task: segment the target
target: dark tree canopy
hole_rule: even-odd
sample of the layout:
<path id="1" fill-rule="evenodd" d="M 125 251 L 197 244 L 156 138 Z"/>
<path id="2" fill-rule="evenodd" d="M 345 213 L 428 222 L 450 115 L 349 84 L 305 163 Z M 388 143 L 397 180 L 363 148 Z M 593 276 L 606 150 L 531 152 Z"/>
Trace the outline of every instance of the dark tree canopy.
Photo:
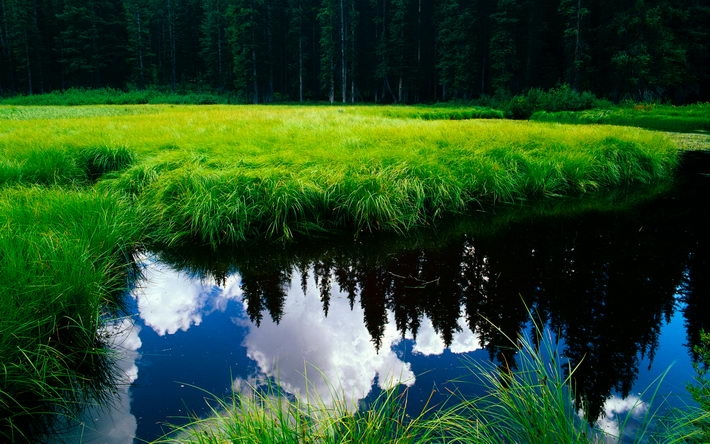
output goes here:
<path id="1" fill-rule="evenodd" d="M 564 84 L 614 100 L 669 100 L 679 103 L 710 100 L 710 42 L 710 2 L 703 0 L 230 0 L 0 0 L 0 95 L 34 94 L 75 87 L 145 88 L 150 87 L 235 93 L 244 102 L 327 100 L 334 102 L 412 103 L 518 94 L 532 88 L 550 88 Z"/>

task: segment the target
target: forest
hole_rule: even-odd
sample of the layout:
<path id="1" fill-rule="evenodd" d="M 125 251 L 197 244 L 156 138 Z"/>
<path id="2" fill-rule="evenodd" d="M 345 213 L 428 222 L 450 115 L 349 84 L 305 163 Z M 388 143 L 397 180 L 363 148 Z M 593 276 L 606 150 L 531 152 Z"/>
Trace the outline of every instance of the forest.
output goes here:
<path id="1" fill-rule="evenodd" d="M 710 3 L 706 0 L 167 0 L 0 0 L 0 96 L 29 95 L 73 88 L 160 89 L 175 91 L 211 91 L 232 95 L 235 101 L 249 103 L 308 101 L 394 103 L 422 103 L 512 96 L 536 87 L 544 89 L 564 85 L 612 100 L 661 101 L 679 104 L 710 100 Z"/>

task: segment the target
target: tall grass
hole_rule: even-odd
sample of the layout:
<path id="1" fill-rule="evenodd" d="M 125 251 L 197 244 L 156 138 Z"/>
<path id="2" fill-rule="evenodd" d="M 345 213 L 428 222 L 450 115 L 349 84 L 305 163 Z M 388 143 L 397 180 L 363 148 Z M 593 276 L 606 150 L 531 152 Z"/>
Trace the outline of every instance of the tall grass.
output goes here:
<path id="1" fill-rule="evenodd" d="M 575 369 L 563 357 L 561 347 L 549 330 L 535 323 L 531 334 L 509 340 L 517 354 L 515 361 L 498 366 L 490 363 L 465 362 L 471 370 L 471 378 L 456 381 L 460 384 L 479 382 L 484 387 L 486 395 L 475 399 L 464 398 L 452 392 L 452 398 L 441 406 L 426 406 L 418 416 L 408 416 L 406 392 L 396 388 L 382 392 L 370 405 L 362 405 L 360 411 L 352 412 L 335 390 L 334 403 L 329 406 L 317 399 L 307 402 L 287 395 L 273 385 L 252 386 L 246 391 L 236 391 L 224 400 L 210 395 L 211 413 L 206 417 L 192 417 L 186 425 L 172 427 L 173 431 L 157 442 L 198 443 L 202 444 L 227 442 L 254 443 L 267 442 L 300 443 L 523 443 L 551 442 L 560 443 L 591 443 L 616 442 L 620 437 L 608 434 L 592 421 L 586 420 L 574 405 L 574 381 Z M 692 407 L 668 414 L 661 411 L 663 404 L 648 411 L 631 442 L 706 442 L 709 413 L 706 400 L 707 374 L 700 372 L 700 385 L 693 386 L 704 394 L 699 400 L 701 408 Z M 640 395 L 648 402 L 659 401 L 658 381 Z M 619 425 L 621 433 L 631 425 L 622 417 Z"/>
<path id="2" fill-rule="evenodd" d="M 178 92 L 153 88 L 127 90 L 127 91 L 108 88 L 92 89 L 71 88 L 63 91 L 54 91 L 49 93 L 25 96 L 18 96 L 0 99 L 0 103 L 11 105 L 54 106 L 102 105 L 153 104 L 200 104 L 235 103 L 236 99 L 234 95 L 209 92 L 200 92 L 188 91 Z"/>
<path id="3" fill-rule="evenodd" d="M 130 251 L 136 243 L 139 227 L 125 203 L 109 196 L 91 191 L 74 191 L 56 188 L 14 187 L 0 190 L 0 292 L 0 311 L 4 314 L 0 319 L 0 354 L 3 358 L 0 372 L 0 439 L 12 441 L 25 440 L 51 422 L 54 416 L 72 414 L 83 400 L 102 395 L 112 377 L 109 357 L 97 332 L 103 317 L 119 307 L 121 291 L 127 287 Z"/>
<path id="4" fill-rule="evenodd" d="M 135 161 L 134 153 L 122 146 L 97 145 L 83 147 L 78 149 L 54 148 L 34 148 L 8 152 L 6 156 L 0 160 L 0 186 L 15 185 L 19 184 L 53 186 L 58 185 L 69 186 L 84 185 L 95 182 L 106 174 L 126 169 Z"/>
<path id="5" fill-rule="evenodd" d="M 632 126 L 662 131 L 685 132 L 705 132 L 710 131 L 710 104 L 703 103 L 679 107 L 669 105 L 641 104 L 612 107 L 607 107 L 581 111 L 538 111 L 532 115 L 531 119 L 537 121 L 582 124 L 603 124 Z"/>
<path id="6" fill-rule="evenodd" d="M 226 400 L 210 396 L 210 415 L 205 418 L 194 417 L 185 425 L 173 427 L 173 432 L 155 442 L 208 443 L 237 442 L 242 443 L 367 443 L 376 444 L 396 442 L 401 443 L 415 443 L 427 439 L 431 432 L 418 426 L 424 417 L 412 418 L 406 414 L 406 392 L 396 388 L 382 392 L 367 408 L 353 412 L 344 399 L 335 392 L 332 401 L 327 404 L 319 400 L 303 401 L 290 397 L 271 385 L 264 387 L 252 387 L 245 393 L 234 392 Z"/>
<path id="7" fill-rule="evenodd" d="M 434 426 L 445 429 L 448 437 L 447 442 L 497 443 L 504 442 L 550 442 L 579 443 L 602 442 L 604 433 L 594 428 L 577 413 L 574 401 L 574 367 L 563 359 L 559 344 L 548 330 L 536 324 L 532 333 L 535 337 L 521 335 L 518 339 L 509 338 L 511 346 L 517 350 L 515 362 L 504 362 L 500 368 L 490 362 L 482 364 L 469 363 L 472 380 L 478 380 L 487 390 L 487 395 L 477 399 L 461 399 L 454 407 L 439 414 L 433 421 Z"/>
<path id="8" fill-rule="evenodd" d="M 9 131 L 0 136 L 0 151 L 8 153 L 0 167 L 0 181 L 44 183 L 90 182 L 113 170 L 98 186 L 112 193 L 121 193 L 135 199 L 157 242 L 170 245 L 195 241 L 214 245 L 254 238 L 281 239 L 333 230 L 402 232 L 414 227 L 433 224 L 446 214 L 458 214 L 481 206 L 547 196 L 558 196 L 668 181 L 676 161 L 676 147 L 663 136 L 626 128 L 565 126 L 504 121 L 427 121 L 376 116 L 370 107 L 168 107 L 152 106 L 143 111 L 51 120 L 53 125 L 40 125 L 45 118 L 4 121 Z M 98 152 L 107 160 L 97 163 L 84 153 Z M 408 108 L 390 107 L 377 111 L 402 113 Z"/>
<path id="9" fill-rule="evenodd" d="M 37 125 L 47 117 L 6 120 L 3 124 L 9 131 L 0 136 L 0 150 L 9 154 L 0 170 L 8 182 L 21 180 L 25 171 L 46 171 L 33 181 L 40 183 L 88 182 L 92 176 L 79 152 L 102 146 L 125 153 L 124 159 L 99 185 L 102 189 L 132 197 L 143 212 L 156 241 L 170 245 L 197 241 L 214 245 L 254 238 L 281 239 L 333 230 L 402 232 L 414 227 L 434 224 L 446 214 L 459 214 L 478 207 L 548 196 L 559 196 L 669 181 L 676 162 L 677 148 L 664 136 L 627 128 L 567 126 L 524 122 L 471 120 L 459 121 L 382 117 L 386 114 L 417 113 L 420 108 L 246 106 L 245 107 L 138 107 L 141 111 L 52 120 L 52 125 Z M 44 168 L 29 167 L 35 153 L 56 152 L 59 159 Z"/>

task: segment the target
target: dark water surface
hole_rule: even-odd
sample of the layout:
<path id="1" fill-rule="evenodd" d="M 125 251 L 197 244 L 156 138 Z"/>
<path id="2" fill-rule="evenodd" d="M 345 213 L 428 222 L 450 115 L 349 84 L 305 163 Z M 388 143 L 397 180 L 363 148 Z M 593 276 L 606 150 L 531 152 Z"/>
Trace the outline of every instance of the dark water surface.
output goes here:
<path id="1" fill-rule="evenodd" d="M 145 441 L 161 436 L 165 423 L 182 423 L 188 413 L 206 414 L 206 392 L 219 396 L 271 379 L 297 397 L 306 397 L 305 373 L 309 376 L 308 390 L 325 404 L 332 400 L 334 386 L 345 394 L 352 408 L 373 398 L 379 390 L 399 384 L 409 385 L 409 409 L 415 413 L 432 394 L 455 388 L 470 397 L 481 393 L 476 385 L 449 382 L 462 377 L 474 381 L 462 360 L 511 362 L 515 359 L 508 339 L 530 330 L 530 312 L 559 337 L 562 354 L 578 367 L 575 381 L 581 406 L 590 417 L 606 417 L 601 424 L 613 432 L 613 420 L 636 403 L 638 415 L 649 409 L 650 394 L 642 392 L 670 367 L 660 389 L 668 405 L 681 406 L 691 401 L 684 387 L 693 375 L 691 346 L 698 342 L 700 328 L 710 329 L 710 215 L 707 202 L 708 178 L 690 171 L 674 193 L 633 205 L 623 201 L 613 205 L 624 210 L 591 210 L 540 217 L 521 209 L 496 215 L 482 214 L 475 224 L 463 220 L 458 227 L 399 238 L 366 238 L 347 243 L 325 241 L 305 246 L 274 248 L 253 247 L 211 254 L 166 252 L 146 254 L 141 258 L 144 276 L 129 297 L 135 315 L 115 324 L 115 346 L 125 352 L 120 364 L 130 383 L 120 389 L 112 407 L 89 411 L 81 431 L 84 442 L 131 442 L 134 436 Z M 434 395 L 432 402 L 440 402 L 444 395 Z M 567 200 L 561 207 L 575 205 Z"/>

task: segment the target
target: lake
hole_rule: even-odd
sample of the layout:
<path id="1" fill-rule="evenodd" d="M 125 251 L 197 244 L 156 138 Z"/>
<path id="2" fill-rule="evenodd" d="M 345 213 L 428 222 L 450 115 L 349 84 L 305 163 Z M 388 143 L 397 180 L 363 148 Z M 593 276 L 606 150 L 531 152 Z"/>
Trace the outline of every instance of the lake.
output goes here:
<path id="1" fill-rule="evenodd" d="M 675 189 L 651 200 L 633 195 L 601 196 L 599 205 L 583 200 L 553 201 L 541 212 L 522 204 L 451 221 L 444 227 L 398 236 L 361 236 L 354 241 L 321 240 L 280 246 L 251 245 L 213 253 L 198 250 L 145 252 L 137 257 L 143 274 L 127 297 L 131 316 L 108 323 L 112 346 L 121 352 L 120 368 L 126 376 L 111 405 L 87 410 L 82 425 L 55 439 L 72 441 L 78 433 L 85 442 L 127 442 L 156 439 L 168 430 L 166 424 L 183 424 L 190 414 L 208 415 L 207 399 L 271 382 L 297 398 L 331 402 L 335 387 L 352 409 L 363 408 L 382 390 L 399 385 L 408 387 L 408 408 L 414 415 L 425 406 L 444 402 L 450 389 L 470 398 L 483 394 L 471 372 L 472 363 L 492 361 L 500 365 L 516 361 L 509 338 L 532 333 L 531 318 L 545 325 L 545 331 L 559 340 L 560 354 L 574 366 L 579 408 L 613 434 L 616 420 L 634 405 L 637 417 L 655 408 L 650 399 L 658 376 L 665 373 L 659 391 L 665 406 L 680 407 L 693 401 L 684 389 L 692 377 L 692 346 L 698 343 L 701 328 L 710 329 L 710 212 L 706 203 L 709 190 L 706 161 L 700 156 L 686 160 L 683 178 Z"/>

